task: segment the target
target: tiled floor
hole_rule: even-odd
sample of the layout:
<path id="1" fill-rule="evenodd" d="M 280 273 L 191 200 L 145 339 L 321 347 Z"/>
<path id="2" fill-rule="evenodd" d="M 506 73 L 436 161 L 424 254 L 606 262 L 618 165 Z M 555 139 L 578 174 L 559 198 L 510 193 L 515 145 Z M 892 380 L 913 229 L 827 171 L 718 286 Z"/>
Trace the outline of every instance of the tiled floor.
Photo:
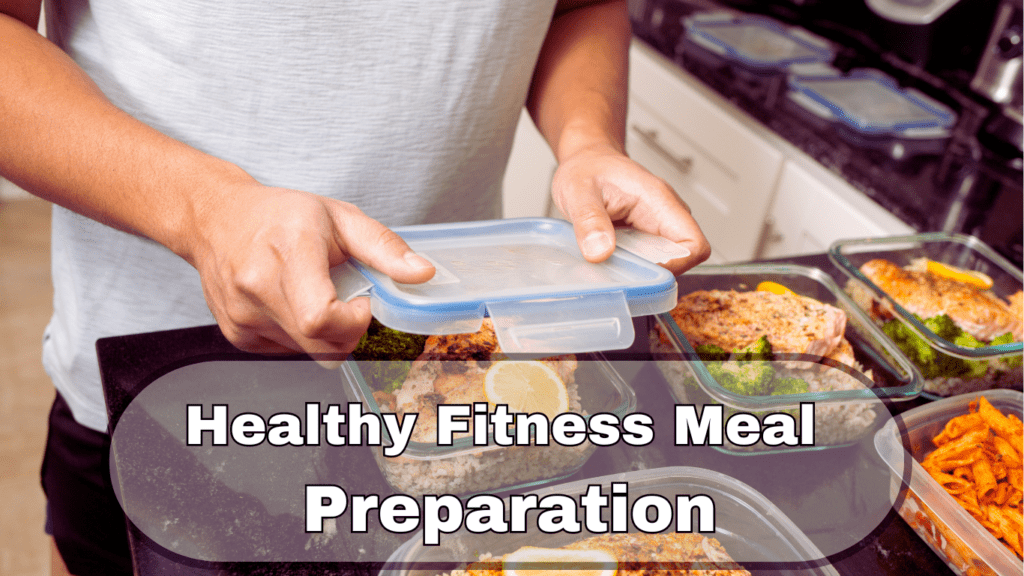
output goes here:
<path id="1" fill-rule="evenodd" d="M 0 201 L 0 576 L 39 576 L 49 573 L 49 545 L 42 528 L 44 519 L 44 498 L 39 483 L 39 470 L 46 432 L 46 417 L 54 395 L 53 386 L 43 370 L 40 357 L 42 333 L 52 309 L 52 291 L 49 266 L 49 204 L 40 199 Z"/>

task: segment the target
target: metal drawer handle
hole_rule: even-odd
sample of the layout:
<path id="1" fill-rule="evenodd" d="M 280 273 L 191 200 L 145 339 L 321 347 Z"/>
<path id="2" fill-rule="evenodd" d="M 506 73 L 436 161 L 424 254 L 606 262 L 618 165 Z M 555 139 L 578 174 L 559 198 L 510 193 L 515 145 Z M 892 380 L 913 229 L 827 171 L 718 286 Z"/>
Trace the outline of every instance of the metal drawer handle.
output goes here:
<path id="1" fill-rule="evenodd" d="M 682 174 L 689 174 L 693 166 L 693 158 L 685 156 L 681 157 L 676 156 L 662 145 L 658 139 L 658 132 L 654 129 L 645 129 L 635 124 L 630 127 L 643 141 L 671 164 Z"/>

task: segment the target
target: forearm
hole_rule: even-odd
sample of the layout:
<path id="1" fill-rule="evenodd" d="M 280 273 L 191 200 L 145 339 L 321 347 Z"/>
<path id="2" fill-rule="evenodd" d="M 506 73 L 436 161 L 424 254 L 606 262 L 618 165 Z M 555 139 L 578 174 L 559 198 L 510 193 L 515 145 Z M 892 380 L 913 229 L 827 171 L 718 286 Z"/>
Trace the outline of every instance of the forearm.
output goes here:
<path id="1" fill-rule="evenodd" d="M 578 6 L 568 6 L 563 2 L 552 23 L 535 70 L 527 105 L 535 124 L 547 140 L 560 162 L 587 148 L 610 146 L 622 153 L 624 146 L 627 99 L 628 52 L 631 33 L 625 0 L 599 2 L 575 2 Z"/>
<path id="2" fill-rule="evenodd" d="M 137 121 L 110 103 L 90 79 L 70 58 L 22 22 L 0 14 L 0 96 L 0 174 L 41 197 L 119 229 L 154 239 L 188 259 L 197 222 L 212 200 L 213 195 L 227 184 L 253 181 L 241 169 L 182 144 Z"/>

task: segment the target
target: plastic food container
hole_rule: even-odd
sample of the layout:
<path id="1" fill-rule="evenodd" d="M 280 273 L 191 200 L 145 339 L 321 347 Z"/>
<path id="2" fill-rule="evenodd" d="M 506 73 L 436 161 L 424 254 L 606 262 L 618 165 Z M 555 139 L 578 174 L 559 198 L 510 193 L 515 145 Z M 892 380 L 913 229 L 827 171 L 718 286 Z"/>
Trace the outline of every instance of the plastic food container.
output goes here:
<path id="1" fill-rule="evenodd" d="M 486 315 L 493 321 L 501 348 L 507 353 L 564 353 L 627 349 L 635 339 L 631 317 L 651 315 L 671 308 L 676 296 L 675 280 L 665 268 L 620 247 L 607 261 L 597 264 L 587 262 L 580 252 L 570 223 L 559 219 L 530 218 L 402 227 L 394 229 L 417 253 L 434 263 L 436 275 L 424 284 L 397 284 L 385 275 L 358 262 L 335 267 L 331 275 L 342 300 L 368 292 L 374 317 L 390 328 L 416 334 L 454 334 L 478 332 Z"/>
<path id="2" fill-rule="evenodd" d="M 533 493 L 541 497 L 558 494 L 578 500 L 590 485 L 600 485 L 604 494 L 609 494 L 612 482 L 628 482 L 629 505 L 643 495 L 660 495 L 674 503 L 677 495 L 709 495 L 715 504 L 715 532 L 704 535 L 718 539 L 734 562 L 758 573 L 757 569 L 767 569 L 779 574 L 838 575 L 815 545 L 775 506 L 761 494 L 741 482 L 717 472 L 691 467 L 669 467 L 637 471 L 588 479 L 549 487 Z M 421 534 L 417 534 L 393 553 L 381 572 L 381 576 L 433 575 L 448 573 L 478 559 L 483 553 L 498 557 L 524 546 L 555 548 L 589 537 L 589 533 L 573 534 L 544 534 L 535 525 L 536 516 L 531 516 L 526 532 L 515 534 L 472 534 L 464 528 L 441 539 L 438 546 L 423 546 Z M 619 558 L 620 562 L 629 562 L 630 558 Z"/>
<path id="3" fill-rule="evenodd" d="M 810 392 L 769 396 L 746 396 L 727 390 L 708 372 L 708 363 L 702 362 L 674 319 L 667 313 L 656 316 L 657 329 L 651 331 L 651 347 L 676 403 L 699 406 L 721 404 L 729 411 L 748 412 L 762 417 L 768 413 L 792 410 L 804 401 L 815 403 L 815 446 L 770 446 L 761 443 L 745 447 L 727 443 L 715 449 L 732 454 L 748 454 L 810 451 L 849 445 L 870 434 L 889 414 L 881 400 L 900 401 L 919 396 L 923 385 L 920 374 L 900 351 L 833 281 L 831 277 L 819 269 L 789 264 L 748 264 L 727 266 L 700 266 L 677 278 L 680 296 L 700 290 L 722 290 L 753 291 L 762 282 L 775 282 L 795 292 L 844 311 L 847 317 L 845 337 L 851 344 L 858 367 L 821 364 L 813 357 L 800 355 L 795 359 L 782 358 L 769 363 L 779 374 L 795 376 L 811 384 Z"/>
<path id="4" fill-rule="evenodd" d="M 933 449 L 932 438 L 954 417 L 967 413 L 969 403 L 982 394 L 1001 413 L 1022 416 L 1022 393 L 1017 391 L 993 390 L 975 394 L 944 399 L 907 411 L 901 415 L 902 427 L 893 421 L 877 432 L 874 439 L 875 449 L 891 470 L 890 496 L 898 512 L 932 549 L 955 573 L 963 575 L 979 575 L 1020 576 L 1022 563 L 1013 553 L 994 537 L 936 482 L 918 463 Z"/>
<path id="5" fill-rule="evenodd" d="M 1020 357 L 1024 346 L 1021 342 L 971 348 L 959 346 L 936 335 L 889 295 L 860 272 L 861 266 L 872 259 L 886 259 L 901 267 L 909 266 L 915 259 L 925 258 L 960 268 L 979 271 L 993 279 L 992 293 L 1003 299 L 1022 289 L 1024 282 L 1021 271 L 978 239 L 967 235 L 935 232 L 916 235 L 881 238 L 844 240 L 834 243 L 829 250 L 829 259 L 851 278 L 845 288 L 864 310 L 870 311 L 877 307 L 888 311 L 937 350 L 952 356 L 974 360 L 990 360 L 1007 357 Z M 1021 383 L 1020 367 L 996 374 L 994 368 L 982 378 L 932 378 L 925 382 L 924 395 L 934 398 L 998 387 L 1019 387 Z"/>
<path id="6" fill-rule="evenodd" d="M 950 138 L 950 130 L 958 117 L 951 109 L 914 89 L 899 87 L 893 79 L 874 69 L 856 69 L 844 76 L 837 73 L 817 74 L 794 74 L 788 78 L 788 99 L 810 122 L 834 127 L 839 136 L 858 146 L 882 150 L 896 160 L 943 152 Z"/>
<path id="7" fill-rule="evenodd" d="M 685 40 L 701 49 L 687 51 L 692 54 L 701 55 L 711 64 L 728 63 L 754 73 L 773 74 L 786 71 L 794 65 L 805 64 L 830 63 L 834 57 L 834 50 L 826 41 L 811 34 L 800 28 L 787 26 L 767 18 L 718 12 L 698 14 L 684 20 Z"/>
<path id="8" fill-rule="evenodd" d="M 371 448 L 378 465 L 390 485 L 397 491 L 416 496 L 424 494 L 450 494 L 461 495 L 519 489 L 565 478 L 572 474 L 586 462 L 596 447 L 588 442 L 575 446 L 561 446 L 553 441 L 547 446 L 536 445 L 503 447 L 492 442 L 486 446 L 474 446 L 470 437 L 455 438 L 451 446 L 440 446 L 433 442 L 412 442 L 401 456 L 385 457 L 380 448 Z M 635 392 L 620 376 L 608 360 L 601 353 L 577 354 L 579 366 L 575 373 L 575 395 L 570 385 L 570 397 L 577 396 L 581 414 L 611 413 L 621 418 L 635 410 L 636 404 Z M 363 403 L 364 410 L 380 415 L 381 409 L 373 395 L 374 385 L 365 378 L 359 361 L 348 361 L 341 368 L 350 401 Z M 384 445 L 392 443 L 385 430 Z"/>

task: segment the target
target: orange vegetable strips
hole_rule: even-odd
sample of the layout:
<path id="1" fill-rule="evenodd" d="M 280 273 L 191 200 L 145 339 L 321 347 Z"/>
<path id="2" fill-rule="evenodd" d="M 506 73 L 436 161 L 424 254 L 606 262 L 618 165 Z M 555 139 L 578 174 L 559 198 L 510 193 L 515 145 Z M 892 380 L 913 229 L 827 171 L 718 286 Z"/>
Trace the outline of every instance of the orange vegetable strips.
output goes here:
<path id="1" fill-rule="evenodd" d="M 1018 467 L 1022 464 L 1021 455 L 1016 452 L 1010 443 L 1002 437 L 997 436 L 992 439 L 992 444 L 1004 463 L 1011 464 L 1016 464 Z"/>
<path id="2" fill-rule="evenodd" d="M 951 441 L 939 447 L 927 457 L 936 461 L 944 461 L 965 459 L 967 463 L 972 462 L 970 453 L 979 451 L 979 445 L 986 441 L 989 432 L 986 430 L 972 430 L 956 440 Z M 944 466 L 944 469 L 953 469 Z"/>
<path id="3" fill-rule="evenodd" d="M 1003 438 L 1013 446 L 1019 456 L 1024 451 L 1024 436 L 1022 436 L 1023 429 L 1019 420 L 1015 421 L 1005 416 L 996 409 L 983 397 L 980 397 L 978 404 L 978 412 L 984 419 L 995 434 Z"/>
<path id="4" fill-rule="evenodd" d="M 984 459 L 979 459 L 972 464 L 972 468 L 977 496 L 981 498 L 995 491 L 996 487 L 996 479 L 988 460 Z"/>
<path id="5" fill-rule="evenodd" d="M 968 513 L 1020 558 L 1024 559 L 1024 520 L 1022 514 L 1024 491 L 1024 471 L 1022 451 L 1024 436 L 1024 426 L 1014 414 L 1004 415 L 982 396 L 970 404 L 969 413 L 950 419 L 933 440 L 936 448 L 922 460 L 921 465 Z"/>
<path id="6" fill-rule="evenodd" d="M 937 446 L 944 444 L 950 440 L 958 437 L 962 435 L 967 431 L 987 427 L 988 425 L 981 416 L 980 414 L 973 413 L 951 419 L 940 433 L 933 438 L 933 443 Z"/>

